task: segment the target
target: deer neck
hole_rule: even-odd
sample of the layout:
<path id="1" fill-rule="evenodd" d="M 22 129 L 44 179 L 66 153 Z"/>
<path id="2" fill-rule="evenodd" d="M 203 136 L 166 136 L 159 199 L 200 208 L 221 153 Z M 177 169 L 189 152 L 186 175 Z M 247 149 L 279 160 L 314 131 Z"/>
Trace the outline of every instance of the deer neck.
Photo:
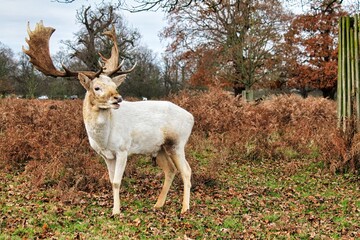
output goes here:
<path id="1" fill-rule="evenodd" d="M 102 148 L 106 148 L 108 140 L 110 134 L 111 124 L 111 109 L 100 109 L 93 104 L 92 105 L 90 94 L 86 94 L 83 104 L 83 116 L 84 122 L 88 136 L 97 143 L 98 146 Z"/>

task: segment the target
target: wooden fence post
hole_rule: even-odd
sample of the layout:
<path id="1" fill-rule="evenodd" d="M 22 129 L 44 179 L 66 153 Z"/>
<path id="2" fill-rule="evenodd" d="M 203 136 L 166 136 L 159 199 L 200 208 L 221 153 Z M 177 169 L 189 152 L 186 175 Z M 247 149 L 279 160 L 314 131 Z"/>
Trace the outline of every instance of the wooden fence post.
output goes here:
<path id="1" fill-rule="evenodd" d="M 359 57 L 359 25 L 360 23 L 358 14 L 353 17 L 347 16 L 340 18 L 339 25 L 338 70 L 337 101 L 338 123 L 338 127 L 342 129 L 345 132 L 351 128 L 357 132 L 360 130 L 359 120 L 360 116 L 360 98 Z"/>

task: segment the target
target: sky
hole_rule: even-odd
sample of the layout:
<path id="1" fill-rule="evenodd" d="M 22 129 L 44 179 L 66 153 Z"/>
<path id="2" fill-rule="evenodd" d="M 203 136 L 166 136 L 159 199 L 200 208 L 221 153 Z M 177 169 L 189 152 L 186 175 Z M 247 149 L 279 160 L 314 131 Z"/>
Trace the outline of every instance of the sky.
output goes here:
<path id="1" fill-rule="evenodd" d="M 30 28 L 33 30 L 37 22 L 43 20 L 45 26 L 50 26 L 56 29 L 51 38 L 50 43 L 50 53 L 54 54 L 65 46 L 59 42 L 62 40 L 74 40 L 74 33 L 80 29 L 81 25 L 76 22 L 76 10 L 80 9 L 82 5 L 88 6 L 95 2 L 100 3 L 100 0 L 95 1 L 87 0 L 76 0 L 72 3 L 65 4 L 56 2 L 53 0 L 1 0 L 0 9 L 0 42 L 6 46 L 12 49 L 15 55 L 21 52 L 22 46 L 28 47 L 24 39 L 27 37 L 27 23 L 30 22 Z M 141 44 L 146 46 L 159 56 L 165 49 L 165 43 L 161 42 L 158 36 L 161 30 L 165 27 L 166 23 L 164 19 L 164 13 L 160 11 L 156 12 L 145 12 L 133 13 L 123 10 L 120 13 L 124 18 L 128 26 L 138 30 L 141 35 Z M 127 5 L 131 6 L 135 5 L 132 0 L 126 0 Z"/>

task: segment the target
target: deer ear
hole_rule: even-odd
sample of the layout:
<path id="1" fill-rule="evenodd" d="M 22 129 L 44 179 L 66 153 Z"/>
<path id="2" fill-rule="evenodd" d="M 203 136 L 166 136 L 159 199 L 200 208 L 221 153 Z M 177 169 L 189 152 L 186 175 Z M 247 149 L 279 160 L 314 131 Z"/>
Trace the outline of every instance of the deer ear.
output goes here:
<path id="1" fill-rule="evenodd" d="M 85 74 L 81 73 L 79 73 L 78 76 L 78 78 L 82 86 L 88 91 L 89 91 L 90 87 L 91 79 L 86 76 Z"/>
<path id="2" fill-rule="evenodd" d="M 126 77 L 126 74 L 122 74 L 122 75 L 117 76 L 113 78 L 112 77 L 112 81 L 116 84 L 117 87 L 121 85 L 122 81 L 123 83 Z"/>

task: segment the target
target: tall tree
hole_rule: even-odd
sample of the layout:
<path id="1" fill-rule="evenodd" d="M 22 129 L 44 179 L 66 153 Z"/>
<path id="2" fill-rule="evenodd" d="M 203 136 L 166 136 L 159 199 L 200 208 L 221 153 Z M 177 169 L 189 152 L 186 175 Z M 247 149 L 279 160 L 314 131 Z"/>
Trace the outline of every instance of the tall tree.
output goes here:
<path id="1" fill-rule="evenodd" d="M 72 57 L 75 57 L 83 63 L 88 70 L 96 71 L 99 67 L 98 61 L 99 57 L 98 52 L 104 53 L 104 55 L 110 54 L 112 43 L 107 37 L 102 35 L 103 32 L 109 29 L 114 25 L 118 34 L 118 42 L 120 58 L 122 59 L 126 58 L 131 59 L 130 51 L 134 46 L 136 42 L 140 37 L 139 33 L 135 30 L 129 29 L 125 24 L 124 20 L 117 12 L 119 9 L 120 5 L 114 5 L 103 3 L 97 6 L 94 11 L 91 6 L 85 7 L 83 6 L 77 13 L 76 17 L 78 22 L 81 23 L 82 27 L 76 35 L 76 42 L 66 41 L 65 43 L 73 54 Z"/>
<path id="2" fill-rule="evenodd" d="M 132 53 L 137 60 L 137 66 L 127 78 L 127 80 L 121 85 L 120 89 L 120 93 L 124 96 L 130 96 L 140 98 L 147 98 L 149 99 L 154 98 L 158 98 L 165 95 L 165 90 L 163 82 L 162 84 L 161 70 L 154 54 L 151 50 L 145 47 L 140 47 Z"/>
<path id="3" fill-rule="evenodd" d="M 186 80 L 184 80 L 188 77 L 184 75 L 186 74 L 185 70 L 185 66 L 175 58 L 170 57 L 172 56 L 166 55 L 163 58 L 163 70 L 162 77 L 165 90 L 166 95 L 167 94 L 171 92 L 176 92 L 181 89 L 185 87 L 186 83 Z"/>
<path id="4" fill-rule="evenodd" d="M 237 95 L 243 89 L 249 89 L 256 83 L 262 82 L 268 79 L 269 74 L 277 70 L 270 67 L 280 60 L 281 54 L 278 53 L 279 46 L 282 42 L 282 35 L 288 18 L 279 0 L 227 0 L 225 1 L 194 1 L 191 7 L 175 9 L 170 15 L 169 21 L 171 25 L 164 31 L 164 37 L 171 38 L 172 42 L 170 50 L 175 53 L 190 68 L 197 67 L 193 70 L 193 76 L 198 76 L 192 81 L 197 81 L 197 84 L 201 84 L 202 79 L 207 80 L 202 84 L 217 83 L 225 81 L 229 81 Z"/>
<path id="5" fill-rule="evenodd" d="M 18 82 L 20 87 L 20 91 L 25 97 L 30 98 L 34 98 L 35 96 L 40 83 L 39 79 L 41 78 L 35 74 L 37 73 L 34 70 L 34 66 L 29 62 L 29 58 L 23 52 L 20 56 L 18 74 L 16 77 L 17 81 Z"/>
<path id="6" fill-rule="evenodd" d="M 16 60 L 14 59 L 14 55 L 11 49 L 7 47 L 3 44 L 0 41 L 0 95 L 4 95 L 6 94 L 13 93 L 14 91 L 14 85 L 13 76 L 15 75 L 16 67 Z"/>
<path id="7" fill-rule="evenodd" d="M 288 55 L 287 67 L 289 75 L 289 86 L 296 87 L 302 89 L 313 88 L 322 90 L 324 97 L 328 97 L 333 98 L 336 90 L 337 76 L 337 49 L 338 21 L 339 17 L 345 14 L 341 7 L 340 2 L 333 0 L 314 0 L 310 11 L 295 18 L 290 25 L 290 29 L 286 35 L 286 41 L 289 47 L 288 51 L 292 53 Z"/>

